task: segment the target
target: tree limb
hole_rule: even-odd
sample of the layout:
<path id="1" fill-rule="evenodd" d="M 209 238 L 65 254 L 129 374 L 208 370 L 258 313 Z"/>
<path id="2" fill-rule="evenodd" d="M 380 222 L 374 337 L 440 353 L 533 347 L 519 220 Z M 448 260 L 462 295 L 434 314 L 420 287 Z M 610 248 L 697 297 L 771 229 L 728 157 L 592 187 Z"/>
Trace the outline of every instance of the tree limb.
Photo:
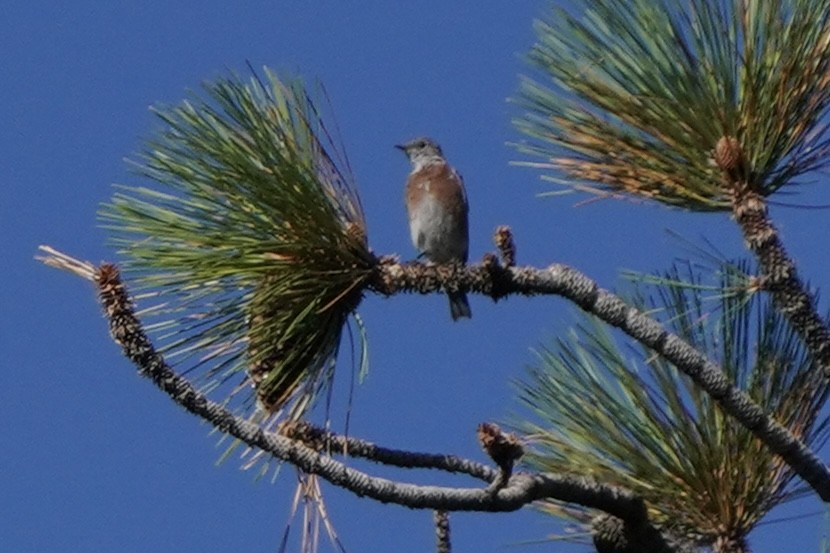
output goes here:
<path id="1" fill-rule="evenodd" d="M 518 474 L 513 476 L 504 488 L 492 494 L 483 488 L 455 488 L 407 484 L 372 476 L 351 468 L 295 440 L 270 432 L 251 422 L 235 415 L 227 409 L 203 396 L 185 379 L 177 374 L 155 350 L 136 317 L 116 265 L 102 264 L 94 276 L 114 340 L 121 346 L 126 356 L 137 365 L 140 374 L 150 379 L 179 405 L 210 423 L 216 428 L 239 439 L 243 442 L 290 463 L 310 474 L 316 474 L 333 484 L 360 496 L 417 509 L 494 512 L 514 511 L 536 500 L 554 499 L 604 511 L 635 525 L 649 524 L 645 503 L 626 489 L 596 482 L 586 477 L 550 474 Z"/>
<path id="2" fill-rule="evenodd" d="M 798 275 L 795 264 L 788 254 L 781 241 L 777 230 L 768 216 L 767 206 L 764 198 L 744 183 L 735 183 L 733 198 L 733 212 L 736 220 L 742 230 L 745 242 L 757 258 L 762 271 L 761 288 L 771 293 L 774 304 L 798 333 L 813 358 L 826 376 L 830 378 L 830 329 L 816 310 L 817 302 Z"/>
<path id="3" fill-rule="evenodd" d="M 564 297 L 663 356 L 713 397 L 726 412 L 736 419 L 789 464 L 796 473 L 809 484 L 824 501 L 830 501 L 830 471 L 806 445 L 779 423 L 771 418 L 746 394 L 734 386 L 717 366 L 689 344 L 638 310 L 628 305 L 619 297 L 599 287 L 594 281 L 571 267 L 556 263 L 544 269 L 529 267 L 503 267 L 491 253 L 478 265 L 427 265 L 419 263 L 400 264 L 394 257 L 380 257 L 368 286 L 370 290 L 387 295 L 404 292 L 433 293 L 451 288 L 480 293 L 497 300 L 509 294 L 540 295 L 558 295 Z M 158 365 L 177 378 L 167 388 L 155 376 L 154 381 L 177 400 L 176 387 L 186 385 L 190 394 L 195 394 L 187 381 L 175 375 L 153 349 L 133 315 L 115 266 L 106 264 L 98 268 L 89 263 L 83 263 L 48 247 L 41 247 L 48 255 L 40 259 L 46 264 L 72 272 L 97 283 L 104 302 L 107 285 L 124 293 L 122 312 L 129 314 L 129 324 L 135 326 L 140 348 L 148 348 L 150 359 L 144 359 L 138 350 L 124 352 L 142 368 L 142 373 L 157 374 L 145 367 Z M 213 413 L 213 418 L 207 418 L 203 405 L 200 412 L 190 410 L 211 421 L 219 428 L 282 459 L 288 460 L 285 453 L 278 454 L 230 431 L 226 420 L 234 419 L 231 413 Z M 117 333 L 125 330 L 111 317 L 111 326 L 114 338 L 124 344 Z M 244 431 L 250 435 L 258 426 L 243 426 Z M 430 508 L 444 508 L 438 504 Z M 497 511 L 505 508 L 493 506 Z"/>
<path id="4" fill-rule="evenodd" d="M 469 265 L 429 265 L 415 262 L 402 264 L 390 257 L 381 258 L 370 286 L 374 291 L 386 295 L 405 292 L 432 293 L 455 289 L 487 295 L 496 300 L 511 294 L 562 296 L 656 352 L 674 365 L 716 400 L 723 410 L 748 429 L 774 452 L 782 457 L 797 474 L 809 484 L 824 501 L 830 501 L 830 470 L 807 446 L 786 428 L 766 414 L 760 406 L 730 381 L 717 365 L 681 338 L 665 329 L 662 325 L 624 302 L 620 297 L 599 287 L 597 283 L 575 269 L 561 264 L 554 264 L 544 269 L 529 267 L 502 267 L 491 254 L 482 263 Z"/>
<path id="5" fill-rule="evenodd" d="M 689 344 L 638 310 L 628 305 L 619 297 L 601 288 L 587 276 L 568 266 L 554 264 L 545 269 L 529 267 L 503 267 L 491 253 L 486 256 L 483 263 L 470 265 L 427 265 L 415 262 L 402 264 L 390 256 L 379 258 L 373 277 L 368 284 L 369 289 L 387 295 L 404 292 L 433 293 L 451 289 L 460 289 L 487 295 L 497 300 L 509 294 L 540 295 L 558 295 L 564 297 L 653 350 L 675 365 L 715 399 L 727 413 L 739 421 L 774 452 L 781 456 L 797 474 L 809 484 L 824 501 L 830 501 L 830 471 L 806 445 L 779 423 L 770 417 L 745 393 L 734 386 L 717 366 Z M 89 263 L 83 263 L 47 247 L 40 248 L 50 255 L 40 259 L 46 264 L 72 272 L 97 283 L 103 301 L 107 299 L 108 287 L 120 290 L 124 303 L 119 312 L 127 315 L 139 349 L 125 350 L 126 354 L 138 364 L 143 374 L 154 375 L 153 380 L 180 403 L 177 393 L 196 394 L 187 381 L 175 375 L 153 349 L 136 320 L 114 265 L 105 264 L 97 268 Z M 247 439 L 230 431 L 228 421 L 235 417 L 215 405 L 208 414 L 200 403 L 200 411 L 189 410 L 211 421 L 219 428 L 284 460 L 287 453 L 278 454 L 265 447 L 251 443 L 249 434 L 262 431 L 253 425 L 236 428 L 236 432 L 245 431 Z M 113 337 L 123 345 L 118 333 L 127 331 L 110 314 Z M 149 369 L 157 365 L 171 382 L 164 385 L 158 373 Z M 506 509 L 504 505 L 491 505 L 496 510 Z M 498 497 L 508 493 L 509 487 L 499 492 Z M 315 453 L 303 445 L 306 452 Z M 429 508 L 444 508 L 439 504 Z"/>
<path id="6" fill-rule="evenodd" d="M 761 288 L 771 293 L 774 305 L 798 333 L 811 355 L 826 377 L 830 377 L 830 328 L 816 310 L 817 299 L 807 288 L 799 276 L 794 262 L 787 253 L 776 228 L 769 217 L 765 198 L 754 186 L 755 177 L 739 140 L 731 136 L 722 136 L 717 143 L 714 152 L 714 160 L 721 170 L 723 184 L 730 192 L 733 216 L 741 229 L 748 249 L 754 253 L 762 270 Z"/>

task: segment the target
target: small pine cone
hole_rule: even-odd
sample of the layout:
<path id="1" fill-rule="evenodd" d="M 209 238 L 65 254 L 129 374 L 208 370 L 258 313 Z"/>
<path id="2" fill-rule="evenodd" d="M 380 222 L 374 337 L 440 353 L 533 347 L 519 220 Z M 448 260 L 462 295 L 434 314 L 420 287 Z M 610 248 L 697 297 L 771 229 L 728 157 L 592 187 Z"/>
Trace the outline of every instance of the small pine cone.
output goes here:
<path id="1" fill-rule="evenodd" d="M 719 168 L 734 181 L 746 179 L 746 161 L 744 151 L 740 143 L 737 138 L 730 136 L 722 136 L 717 143 L 714 152 L 714 159 Z"/>
<path id="2" fill-rule="evenodd" d="M 513 237 L 512 232 L 509 227 L 505 225 L 497 226 L 494 236 L 494 242 L 499 251 L 503 263 L 505 267 L 511 267 L 515 266 L 516 260 L 516 246 Z"/>
<path id="3" fill-rule="evenodd" d="M 499 426 L 493 423 L 481 423 L 478 427 L 477 432 L 478 438 L 481 445 L 484 450 L 502 470 L 510 472 L 515 461 L 519 459 L 524 453 L 524 449 L 519 438 L 513 434 L 502 432 Z"/>

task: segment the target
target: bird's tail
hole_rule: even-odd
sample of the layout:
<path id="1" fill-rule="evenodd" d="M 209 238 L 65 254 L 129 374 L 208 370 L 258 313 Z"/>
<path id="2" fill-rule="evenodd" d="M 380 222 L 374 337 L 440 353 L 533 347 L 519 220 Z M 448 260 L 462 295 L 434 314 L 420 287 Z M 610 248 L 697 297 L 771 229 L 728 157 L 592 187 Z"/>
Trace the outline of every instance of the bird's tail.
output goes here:
<path id="1" fill-rule="evenodd" d="M 460 318 L 471 318 L 472 314 L 467 298 L 466 293 L 462 292 L 453 292 L 448 294 L 449 298 L 451 314 L 453 320 L 457 320 Z"/>

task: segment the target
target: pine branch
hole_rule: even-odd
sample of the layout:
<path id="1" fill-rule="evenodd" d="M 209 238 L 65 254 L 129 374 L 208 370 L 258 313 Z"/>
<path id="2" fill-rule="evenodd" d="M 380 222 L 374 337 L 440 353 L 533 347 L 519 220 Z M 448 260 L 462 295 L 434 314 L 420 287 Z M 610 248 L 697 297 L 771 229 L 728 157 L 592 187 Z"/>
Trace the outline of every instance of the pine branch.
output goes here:
<path id="1" fill-rule="evenodd" d="M 427 265 L 415 262 L 403 264 L 389 256 L 380 258 L 366 287 L 383 295 L 408 292 L 433 293 L 454 289 L 487 295 L 497 300 L 511 294 L 562 296 L 607 323 L 617 328 L 669 361 L 715 399 L 724 410 L 742 424 L 785 461 L 825 501 L 830 501 L 830 470 L 805 444 L 779 423 L 771 418 L 745 393 L 733 385 L 718 366 L 682 339 L 575 269 L 561 264 L 554 264 L 544 269 L 529 267 L 502 267 L 493 255 L 487 255 L 483 263 L 468 265 Z M 98 268 L 94 276 L 104 300 L 106 276 L 124 297 L 119 314 L 128 318 L 126 327 L 108 311 L 114 339 L 125 348 L 125 354 L 175 400 L 193 413 L 203 417 L 219 429 L 312 473 L 318 473 L 318 464 L 336 463 L 348 476 L 336 469 L 324 477 L 362 495 L 369 495 L 381 501 L 392 501 L 389 488 L 366 490 L 354 487 L 368 477 L 362 473 L 356 473 L 296 442 L 268 434 L 255 425 L 237 418 L 227 410 L 198 394 L 188 382 L 174 373 L 154 350 L 133 313 L 114 265 L 105 264 Z M 574 482 L 565 477 L 557 477 L 552 480 L 517 475 L 493 497 L 500 498 L 496 503 L 483 499 L 481 490 L 467 490 L 463 496 L 454 497 L 450 506 L 421 503 L 421 490 L 416 487 L 402 489 L 400 498 L 406 506 L 453 510 L 467 510 L 483 501 L 487 510 L 509 510 L 519 508 L 529 496 L 533 502 L 540 490 L 560 490 L 569 497 L 583 497 L 573 491 Z M 41 261 L 56 267 L 72 270 L 71 262 L 52 253 Z M 119 334 L 128 330 L 135 344 L 126 344 Z"/>
<path id="2" fill-rule="evenodd" d="M 122 186 L 100 211 L 101 220 L 111 232 L 110 241 L 126 256 L 123 266 L 134 288 L 160 299 L 155 321 L 170 330 L 158 346 L 168 355 L 188 358 L 194 350 L 207 355 L 210 364 L 191 358 L 190 375 L 215 386 L 237 375 L 250 379 L 258 406 L 299 418 L 328 387 L 346 321 L 359 304 L 361 283 L 376 261 L 369 249 L 361 205 L 345 153 L 324 120 L 325 93 L 312 94 L 299 77 L 280 77 L 265 68 L 262 78 L 254 73 L 247 80 L 234 74 L 205 83 L 201 92 L 174 106 L 158 106 L 153 110 L 164 125 L 138 152 L 134 170 L 148 181 L 144 186 Z"/>
<path id="3" fill-rule="evenodd" d="M 503 512 L 516 510 L 538 499 L 553 498 L 600 510 L 621 518 L 631 524 L 648 524 L 646 507 L 643 501 L 626 490 L 596 482 L 586 477 L 526 473 L 513 476 L 507 486 L 492 494 L 483 488 L 454 488 L 408 484 L 372 476 L 354 469 L 295 440 L 266 431 L 259 426 L 234 414 L 222 406 L 209 400 L 169 366 L 153 347 L 136 316 L 116 266 L 104 263 L 96 271 L 94 276 L 113 338 L 122 348 L 125 354 L 139 369 L 140 374 L 150 379 L 179 405 L 210 423 L 217 429 L 277 458 L 291 463 L 306 473 L 318 475 L 333 484 L 360 496 L 364 496 L 386 503 L 393 503 L 411 508 L 453 511 Z"/>
<path id="4" fill-rule="evenodd" d="M 708 546 L 725 538 L 747 537 L 771 509 L 813 491 L 797 478 L 789 465 L 754 435 L 722 410 L 705 391 L 650 348 L 632 348 L 631 339 L 618 338 L 605 323 L 586 313 L 570 332 L 558 336 L 537 350 L 536 358 L 518 384 L 518 399 L 525 409 L 515 418 L 515 427 L 533 445 L 523 464 L 540 472 L 593 474 L 597 479 L 626 487 L 649 503 L 652 521 L 670 534 Z M 635 307 L 656 317 L 668 328 L 719 365 L 721 371 L 769 414 L 815 451 L 826 441 L 827 416 L 820 411 L 827 397 L 828 382 L 793 329 L 775 307 L 770 296 L 758 293 L 753 281 L 759 270 L 750 263 L 723 259 L 703 270 L 682 262 L 650 279 L 642 275 L 624 297 Z M 589 513 L 556 503 L 547 503 L 541 509 L 588 524 Z"/>
<path id="5" fill-rule="evenodd" d="M 801 478 L 809 484 L 823 500 L 830 501 L 830 470 L 805 444 L 779 423 L 771 418 L 745 393 L 732 384 L 719 367 L 686 342 L 640 311 L 630 306 L 617 296 L 601 288 L 587 276 L 566 265 L 554 264 L 544 269 L 529 267 L 501 267 L 491 255 L 482 263 L 464 267 L 450 265 L 432 266 L 415 263 L 400 264 L 388 257 L 381 259 L 370 287 L 380 293 L 388 295 L 403 292 L 431 293 L 455 289 L 491 296 L 495 300 L 513 294 L 562 296 L 607 323 L 619 329 L 673 364 L 716 400 L 721 407 L 785 460 Z"/>
<path id="6" fill-rule="evenodd" d="M 313 450 L 330 454 L 347 455 L 353 458 L 361 458 L 381 464 L 403 468 L 423 468 L 440 470 L 450 473 L 463 473 L 488 483 L 495 481 L 499 473 L 490 467 L 477 462 L 451 455 L 414 452 L 383 447 L 356 437 L 339 435 L 333 432 L 316 427 L 305 421 L 291 421 L 284 424 L 279 430 L 280 434 L 293 440 L 297 440 Z"/>
<path id="7" fill-rule="evenodd" d="M 535 25 L 538 40 L 527 56 L 541 77 L 524 78 L 517 101 L 525 111 L 514 123 L 530 140 L 516 145 L 518 149 L 541 160 L 521 163 L 544 171 L 546 180 L 576 190 L 606 197 L 626 197 L 639 200 L 650 200 L 694 211 L 727 211 L 730 207 L 729 189 L 722 187 L 717 168 L 710 163 L 710 150 L 726 132 L 743 141 L 747 160 L 752 164 L 757 191 L 765 197 L 793 184 L 800 176 L 827 166 L 830 150 L 826 120 L 830 106 L 830 15 L 830 0 L 771 0 L 762 2 L 694 0 L 687 2 L 660 0 L 581 0 L 567 10 L 552 10 Z"/>
<path id="8" fill-rule="evenodd" d="M 620 519 L 638 540 L 632 543 L 640 552 L 669 553 L 674 551 L 657 529 L 649 523 L 645 502 L 621 488 L 601 484 L 584 477 L 566 476 L 550 474 L 520 474 L 515 476 L 500 490 L 420 486 L 374 477 L 351 468 L 296 441 L 264 430 L 260 427 L 235 415 L 196 391 L 189 382 L 174 372 L 152 346 L 135 315 L 126 291 L 115 265 L 103 264 L 94 274 L 113 337 L 122 347 L 126 356 L 138 366 L 140 374 L 149 378 L 183 408 L 208 421 L 218 429 L 278 458 L 290 462 L 305 472 L 318 475 L 335 485 L 359 495 L 414 508 L 435 510 L 437 550 L 450 552 L 448 511 L 476 511 L 495 512 L 516 510 L 534 501 L 552 498 L 600 510 Z M 460 460 L 462 465 L 475 466 L 472 461 Z"/>
<path id="9" fill-rule="evenodd" d="M 826 376 L 830 377 L 830 329 L 816 310 L 817 301 L 807 288 L 797 273 L 795 264 L 788 254 L 774 225 L 768 215 L 765 199 L 744 182 L 734 181 L 732 202 L 735 219 L 741 228 L 747 247 L 755 254 L 762 269 L 762 288 L 771 293 L 774 304 L 786 318 L 801 337 L 813 357 Z"/>

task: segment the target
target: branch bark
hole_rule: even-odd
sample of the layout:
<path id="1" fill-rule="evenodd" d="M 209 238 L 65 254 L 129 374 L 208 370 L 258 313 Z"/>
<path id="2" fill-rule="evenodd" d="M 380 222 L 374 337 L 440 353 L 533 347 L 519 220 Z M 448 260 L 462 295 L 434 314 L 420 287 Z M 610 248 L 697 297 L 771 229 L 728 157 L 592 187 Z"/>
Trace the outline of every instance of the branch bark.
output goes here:
<path id="1" fill-rule="evenodd" d="M 451 547 L 449 514 L 445 511 L 436 510 L 433 514 L 433 518 L 436 529 L 436 549 L 437 553 L 451 553 L 452 549 Z"/>
<path id="2" fill-rule="evenodd" d="M 555 264 L 543 269 L 528 267 L 503 267 L 493 255 L 487 255 L 483 263 L 471 265 L 427 265 L 419 263 L 400 264 L 394 257 L 381 257 L 367 288 L 384 295 L 409 292 L 426 294 L 444 291 L 448 287 L 487 295 L 496 300 L 510 294 L 562 296 L 660 354 L 691 378 L 717 401 L 722 408 L 752 432 L 773 451 L 782 457 L 797 474 L 810 485 L 824 501 L 830 501 L 830 471 L 804 443 L 767 414 L 743 392 L 734 386 L 717 366 L 690 345 L 641 312 L 629 306 L 619 297 L 601 288 L 585 275 L 565 265 Z M 267 439 L 257 434 L 261 429 L 244 421 L 236 421 L 232 414 L 212 403 L 210 409 L 201 404 L 207 399 L 199 399 L 198 412 L 184 403 L 182 393 L 192 403 L 195 392 L 187 381 L 175 375 L 153 349 L 133 314 L 115 266 L 106 264 L 99 267 L 74 259 L 48 247 L 41 247 L 48 255 L 40 259 L 46 264 L 69 271 L 97 283 L 102 301 L 106 304 L 109 286 L 122 291 L 124 305 L 120 308 L 128 317 L 137 344 L 124 351 L 140 368 L 179 403 L 223 430 L 282 459 L 306 458 L 308 454 L 290 453 L 286 443 L 272 443 L 273 435 Z M 510 511 L 513 507 L 512 484 L 496 495 L 508 503 L 487 503 L 489 509 Z M 455 510 L 470 508 L 480 497 L 461 500 L 459 509 L 450 509 L 442 505 L 425 505 L 429 508 Z M 110 314 L 113 337 L 123 345 L 118 333 L 127 331 Z M 304 465 L 315 464 L 314 458 L 307 458 Z M 305 446 L 301 446 L 307 452 L 316 453 Z M 141 353 L 142 348 L 149 348 L 146 354 Z M 376 497 L 382 501 L 392 501 L 386 498 Z M 567 484 L 560 480 L 555 485 Z M 565 494 L 573 498 L 572 491 Z"/>
<path id="3" fill-rule="evenodd" d="M 830 378 L 830 330 L 824 320 L 815 309 L 817 302 L 797 273 L 795 264 L 786 251 L 776 228 L 769 217 L 766 203 L 763 197 L 752 189 L 746 182 L 738 181 L 733 183 L 732 203 L 734 216 L 741 229 L 748 248 L 755 254 L 762 271 L 762 288 L 772 295 L 773 303 L 799 334 L 811 355 L 826 376 Z"/>
<path id="4" fill-rule="evenodd" d="M 830 328 L 816 310 L 817 300 L 798 275 L 795 264 L 786 251 L 776 228 L 769 217 L 765 197 L 755 188 L 753 172 L 739 140 L 731 136 L 723 136 L 718 140 L 714 152 L 714 161 L 722 171 L 722 182 L 730 192 L 733 216 L 740 227 L 747 247 L 757 258 L 762 271 L 761 288 L 771 293 L 775 307 L 780 311 L 800 336 L 811 355 L 826 377 L 830 377 Z"/>
<path id="5" fill-rule="evenodd" d="M 293 440 L 299 441 L 308 447 L 318 452 L 345 455 L 355 458 L 363 458 L 376 463 L 403 468 L 435 469 L 450 473 L 463 473 L 488 483 L 495 481 L 500 473 L 492 468 L 481 463 L 451 455 L 414 452 L 382 447 L 363 439 L 350 436 L 344 436 L 314 426 L 304 421 L 284 423 L 279 430 L 280 434 Z"/>
<path id="6" fill-rule="evenodd" d="M 354 469 L 295 440 L 265 430 L 259 426 L 234 414 L 219 404 L 209 400 L 173 370 L 155 350 L 136 317 L 117 268 L 109 263 L 98 267 L 93 279 L 98 285 L 100 299 L 105 311 L 113 338 L 122 348 L 124 353 L 138 368 L 141 375 L 148 378 L 183 408 L 207 421 L 219 430 L 235 437 L 249 445 L 290 463 L 310 474 L 316 474 L 331 483 L 360 496 L 417 509 L 494 512 L 514 511 L 536 500 L 554 499 L 604 511 L 634 525 L 649 525 L 645 502 L 627 490 L 593 481 L 589 478 L 565 475 L 525 473 L 514 475 L 506 486 L 493 493 L 483 488 L 456 488 L 408 484 L 372 476 Z"/>
<path id="7" fill-rule="evenodd" d="M 651 349 L 669 361 L 715 399 L 724 411 L 739 421 L 774 452 L 782 457 L 797 474 L 809 484 L 824 501 L 830 501 L 830 470 L 803 442 L 786 428 L 766 414 L 760 406 L 730 381 L 717 365 L 689 344 L 640 311 L 628 305 L 619 297 L 599 287 L 597 283 L 575 269 L 561 264 L 554 264 L 544 269 L 529 267 L 502 267 L 493 255 L 487 255 L 483 263 L 470 265 L 428 265 L 416 262 L 403 264 L 390 257 L 381 258 L 370 286 L 375 292 L 386 295 L 401 293 L 434 293 L 451 289 L 483 294 L 496 300 L 511 294 L 536 295 L 557 295 L 567 299 Z"/>

